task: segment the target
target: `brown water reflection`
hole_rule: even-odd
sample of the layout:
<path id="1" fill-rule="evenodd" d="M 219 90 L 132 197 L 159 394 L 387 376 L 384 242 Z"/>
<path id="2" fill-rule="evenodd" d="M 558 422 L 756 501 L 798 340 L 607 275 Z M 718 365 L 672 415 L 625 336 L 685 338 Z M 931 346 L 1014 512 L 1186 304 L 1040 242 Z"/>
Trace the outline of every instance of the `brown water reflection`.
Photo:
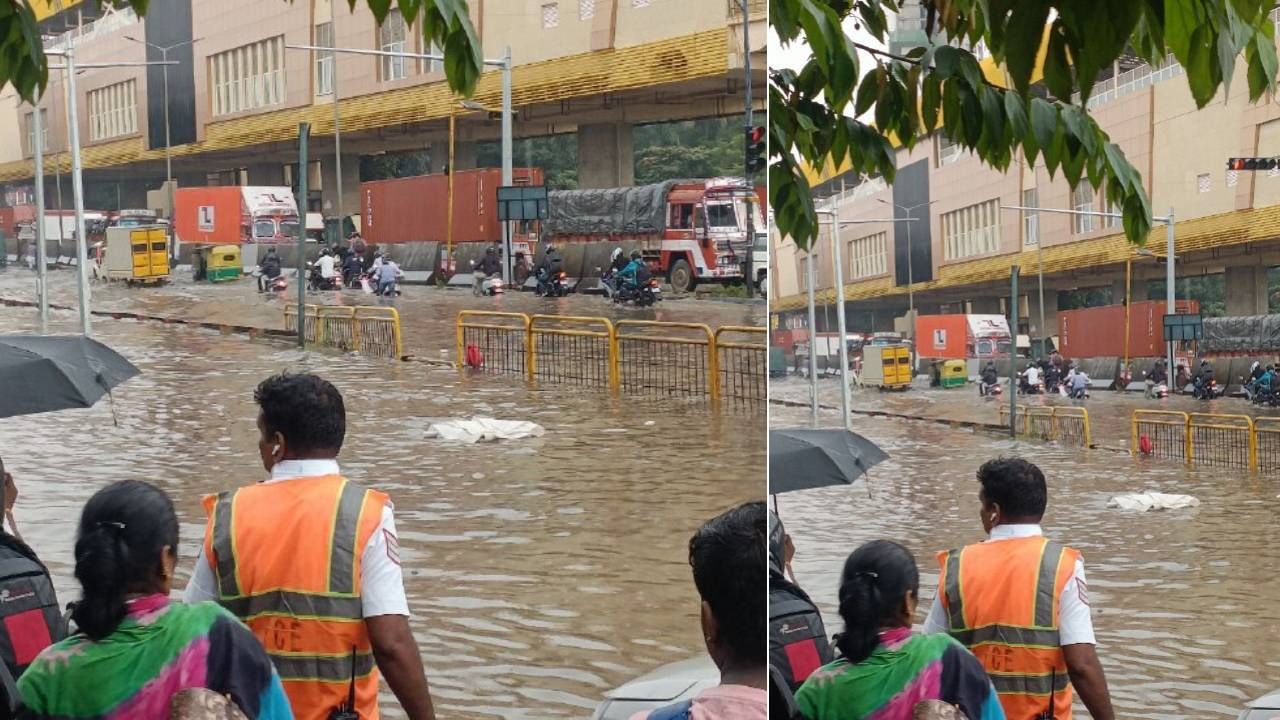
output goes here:
<path id="1" fill-rule="evenodd" d="M 855 417 L 855 429 L 886 447 L 893 458 L 873 471 L 871 499 L 863 485 L 792 493 L 779 497 L 782 517 L 797 542 L 796 576 L 820 605 L 832 631 L 839 631 L 835 590 L 845 556 L 861 542 L 882 537 L 901 541 L 914 552 L 922 570 L 921 623 L 936 590 L 936 551 L 981 539 L 974 472 L 982 461 L 998 454 L 1021 454 L 1042 465 L 1050 482 L 1050 502 L 1045 531 L 1081 550 L 1085 557 L 1100 653 L 1120 716 L 1138 718 L 1236 717 L 1244 702 L 1279 686 L 1280 586 L 1277 557 L 1280 481 L 1251 478 L 1241 473 L 1136 459 L 1108 451 L 1074 451 L 1047 445 L 1018 442 L 922 422 Z M 1116 493 L 1145 490 L 1193 494 L 1203 504 L 1190 511 L 1131 514 L 1105 508 L 1107 499 Z M 807 425 L 808 409 L 773 406 L 772 426 Z M 839 413 L 823 412 L 822 425 L 839 426 Z"/>
<path id="2" fill-rule="evenodd" d="M 262 377 L 282 369 L 310 369 L 336 382 L 348 402 L 348 441 L 340 459 L 348 476 L 391 493 L 396 511 L 414 626 L 443 717 L 584 718 L 605 689 L 665 662 L 701 652 L 696 599 L 686 560 L 687 537 L 701 521 L 730 505 L 761 495 L 764 461 L 763 414 L 717 416 L 700 405 L 674 405 L 587 392 L 566 386 L 532 389 L 508 377 L 471 377 L 417 363 L 380 363 L 188 329 L 127 321 L 98 320 L 95 335 L 137 363 L 144 373 L 115 392 L 116 427 L 107 403 L 88 410 L 0 420 L 0 450 L 22 489 L 17 515 L 22 531 L 53 570 L 61 599 L 73 600 L 72 551 L 75 519 L 88 495 L 108 482 L 125 478 L 147 479 L 170 491 L 178 505 L 183 535 L 179 588 L 191 570 L 203 527 L 199 496 L 263 477 L 256 455 L 252 388 Z M 537 441 L 483 446 L 452 446 L 422 439 L 431 418 L 473 414 L 540 422 L 548 433 Z M 34 310 L 0 307 L 0 332 L 32 331 Z M 58 330 L 75 331 L 74 314 L 56 313 Z M 400 717 L 386 697 L 387 717 Z"/>

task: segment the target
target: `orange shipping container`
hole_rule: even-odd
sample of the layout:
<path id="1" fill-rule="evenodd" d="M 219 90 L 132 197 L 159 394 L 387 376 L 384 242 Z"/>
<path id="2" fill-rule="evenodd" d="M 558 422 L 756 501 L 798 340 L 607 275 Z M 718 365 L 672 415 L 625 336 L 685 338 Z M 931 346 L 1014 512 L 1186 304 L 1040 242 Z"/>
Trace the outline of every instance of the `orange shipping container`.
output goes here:
<path id="1" fill-rule="evenodd" d="M 1064 356 L 1074 359 L 1098 357 L 1123 357 L 1125 353 L 1125 306 L 1121 304 L 1059 312 L 1059 350 Z M 1166 301 L 1143 301 L 1133 303 L 1129 315 L 1129 357 L 1160 357 L 1166 353 L 1163 337 L 1163 318 L 1166 308 Z M 1198 301 L 1178 301 L 1175 306 L 1178 314 L 1199 314 Z"/>
<path id="2" fill-rule="evenodd" d="M 432 241 L 445 242 L 448 236 L 448 175 L 436 174 L 366 182 L 361 184 L 362 235 L 370 242 L 380 244 Z M 501 170 L 489 169 L 457 171 L 454 175 L 453 241 L 495 243 L 501 240 L 501 225 L 497 216 L 497 188 L 501 186 Z M 513 184 L 538 186 L 543 184 L 542 169 L 514 168 Z"/>

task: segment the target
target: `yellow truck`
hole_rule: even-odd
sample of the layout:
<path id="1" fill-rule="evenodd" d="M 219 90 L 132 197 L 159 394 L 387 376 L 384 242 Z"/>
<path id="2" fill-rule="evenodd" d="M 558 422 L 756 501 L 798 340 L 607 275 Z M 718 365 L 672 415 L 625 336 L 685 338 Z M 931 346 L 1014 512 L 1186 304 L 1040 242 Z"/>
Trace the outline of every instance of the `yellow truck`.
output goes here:
<path id="1" fill-rule="evenodd" d="M 891 344 L 889 345 L 868 345 L 863 347 L 863 355 L 861 369 L 857 379 L 860 385 L 893 390 L 905 390 L 911 386 L 913 372 L 911 362 L 911 352 L 906 344 Z"/>
<path id="2" fill-rule="evenodd" d="M 122 280 L 129 284 L 158 284 L 166 282 L 170 276 L 169 249 L 166 227 L 154 225 L 152 226 L 116 227 L 107 228 L 105 241 L 96 244 L 94 274 L 98 279 L 111 280 Z"/>

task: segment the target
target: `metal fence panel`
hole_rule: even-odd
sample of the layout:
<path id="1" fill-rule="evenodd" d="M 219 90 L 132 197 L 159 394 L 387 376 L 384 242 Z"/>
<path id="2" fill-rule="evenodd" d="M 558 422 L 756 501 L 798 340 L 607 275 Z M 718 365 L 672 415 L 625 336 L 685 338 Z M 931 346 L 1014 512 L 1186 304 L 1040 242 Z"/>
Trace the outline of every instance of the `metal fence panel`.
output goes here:
<path id="1" fill-rule="evenodd" d="M 1020 405 L 1016 406 L 1015 427 L 1014 432 L 1016 436 L 1023 436 L 1026 432 L 1027 406 Z M 1000 425 L 1004 427 L 1008 427 L 1010 423 L 1010 407 L 1005 404 L 999 405 Z"/>
<path id="2" fill-rule="evenodd" d="M 457 317 L 456 326 L 457 359 L 460 365 L 467 364 L 467 347 L 475 346 L 483 357 L 483 362 L 476 368 L 487 372 L 524 374 L 528 372 L 530 356 L 530 317 L 524 314 L 480 311 L 461 311 Z"/>
<path id="3" fill-rule="evenodd" d="M 1152 442 L 1152 456 L 1188 460 L 1188 414 L 1180 412 L 1153 410 L 1134 410 L 1131 422 L 1131 454 L 1139 453 L 1139 442 L 1142 437 L 1146 437 Z"/>
<path id="4" fill-rule="evenodd" d="M 701 324 L 622 320 L 615 325 L 618 351 L 619 384 L 623 390 L 634 393 L 694 397 L 716 397 L 717 373 L 715 367 L 714 336 L 710 328 Z"/>
<path id="5" fill-rule="evenodd" d="M 1025 427 L 1025 436 L 1044 441 L 1052 441 L 1057 439 L 1056 426 L 1054 415 L 1054 408 L 1050 406 L 1031 406 L 1022 409 L 1026 416 Z"/>
<path id="6" fill-rule="evenodd" d="M 1230 415 L 1193 413 L 1188 416 L 1188 435 L 1187 458 L 1195 464 L 1252 469 L 1256 464 L 1253 419 L 1246 415 Z"/>
<path id="7" fill-rule="evenodd" d="M 1269 473 L 1280 473 L 1280 418 L 1264 417 L 1254 418 L 1256 466 L 1260 472 Z"/>
<path id="8" fill-rule="evenodd" d="M 1054 407 L 1054 420 L 1058 441 L 1065 445 L 1088 448 L 1092 446 L 1090 422 L 1087 409 L 1080 407 Z"/>
<path id="9" fill-rule="evenodd" d="M 357 349 L 364 355 L 397 360 L 403 357 L 403 348 L 402 331 L 398 311 L 393 307 L 361 306 L 355 308 L 354 321 L 354 329 L 357 342 Z"/>
<path id="10" fill-rule="evenodd" d="M 532 376 L 536 379 L 558 382 L 566 382 L 600 388 L 612 388 L 617 386 L 615 349 L 615 331 L 612 323 L 606 318 L 542 315 L 535 315 L 530 318 L 531 349 L 532 353 L 529 364 Z"/>
<path id="11" fill-rule="evenodd" d="M 725 326 L 716 330 L 714 336 L 717 360 L 719 396 L 723 399 L 749 403 L 762 403 L 767 401 L 767 332 L 763 327 Z"/>

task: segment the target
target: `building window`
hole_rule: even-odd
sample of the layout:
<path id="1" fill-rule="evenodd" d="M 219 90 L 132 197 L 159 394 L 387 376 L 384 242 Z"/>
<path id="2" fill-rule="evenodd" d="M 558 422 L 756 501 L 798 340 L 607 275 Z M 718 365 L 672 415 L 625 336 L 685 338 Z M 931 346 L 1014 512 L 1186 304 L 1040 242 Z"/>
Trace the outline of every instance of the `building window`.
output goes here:
<path id="1" fill-rule="evenodd" d="M 649 7 L 651 3 L 651 0 L 632 0 L 632 8 L 642 8 Z"/>
<path id="2" fill-rule="evenodd" d="M 1116 228 L 1122 226 L 1122 218 L 1117 216 L 1108 215 L 1100 218 L 1099 226 L 1105 228 Z M 1118 215 L 1121 213 L 1121 209 L 1112 204 L 1104 195 L 1102 199 L 1102 206 L 1103 212 Z"/>
<path id="3" fill-rule="evenodd" d="M 1072 192 L 1072 208 L 1078 212 L 1093 212 L 1093 188 L 1083 180 Z M 1095 227 L 1093 215 L 1085 214 L 1077 214 L 1072 216 L 1073 220 L 1073 233 L 1078 234 L 1091 232 Z"/>
<path id="4" fill-rule="evenodd" d="M 963 152 L 962 146 L 954 143 L 939 132 L 935 135 L 936 149 L 936 167 L 942 167 L 958 160 L 961 156 Z"/>
<path id="5" fill-rule="evenodd" d="M 136 80 L 129 80 L 87 92 L 90 118 L 89 128 L 91 141 L 101 140 L 133 134 L 137 132 L 136 91 Z"/>
<path id="6" fill-rule="evenodd" d="M 406 45 L 407 27 L 399 10 L 391 10 L 379 28 L 379 41 L 380 49 L 384 52 L 402 53 L 406 51 Z M 406 58 L 399 56 L 381 56 L 381 80 L 386 81 L 398 80 L 406 77 Z"/>
<path id="7" fill-rule="evenodd" d="M 317 51 L 316 56 L 316 75 L 315 80 L 316 86 L 315 95 L 328 95 L 333 93 L 334 65 L 334 52 Z M 314 45 L 322 47 L 334 47 L 334 35 L 332 22 L 315 25 L 315 38 Z"/>
<path id="8" fill-rule="evenodd" d="M 281 35 L 262 41 L 223 52 L 209 58 L 213 109 L 214 116 L 236 113 L 276 105 L 283 103 L 285 78 L 283 67 L 284 41 Z"/>
<path id="9" fill-rule="evenodd" d="M 995 199 L 973 205 L 942 215 L 944 256 L 947 261 L 995 253 L 999 250 L 1000 230 L 998 200 Z"/>
<path id="10" fill-rule="evenodd" d="M 558 3 L 549 3 L 541 5 L 541 11 L 542 25 L 544 29 L 556 28 L 559 24 L 559 18 Z"/>
<path id="11" fill-rule="evenodd" d="M 595 0 L 579 0 L 579 20 L 589 20 L 593 18 L 595 11 Z"/>
<path id="12" fill-rule="evenodd" d="M 1024 245 L 1039 245 L 1038 214 L 1038 188 L 1023 190 L 1022 199 L 1022 206 L 1029 208 L 1037 208 L 1030 210 L 1023 210 L 1023 225 Z"/>
<path id="13" fill-rule="evenodd" d="M 1197 175 L 1198 193 L 1208 193 L 1211 189 L 1211 184 L 1210 175 L 1207 173 Z"/>
<path id="14" fill-rule="evenodd" d="M 887 231 L 852 240 L 848 244 L 848 251 L 850 259 L 850 277 L 856 279 L 865 278 L 887 274 Z"/>
<path id="15" fill-rule="evenodd" d="M 441 73 L 444 69 L 443 62 L 439 60 L 430 59 L 423 62 L 423 71 L 428 74 Z M 436 55 L 443 57 L 443 51 L 433 40 L 429 45 L 426 54 Z"/>
<path id="16" fill-rule="evenodd" d="M 25 114 L 24 122 L 25 124 L 25 139 L 26 143 L 25 154 L 34 155 L 34 136 L 33 132 L 34 120 L 34 112 L 29 112 Z M 40 110 L 42 147 L 45 151 L 49 151 L 49 134 L 48 113 L 44 108 Z"/>

